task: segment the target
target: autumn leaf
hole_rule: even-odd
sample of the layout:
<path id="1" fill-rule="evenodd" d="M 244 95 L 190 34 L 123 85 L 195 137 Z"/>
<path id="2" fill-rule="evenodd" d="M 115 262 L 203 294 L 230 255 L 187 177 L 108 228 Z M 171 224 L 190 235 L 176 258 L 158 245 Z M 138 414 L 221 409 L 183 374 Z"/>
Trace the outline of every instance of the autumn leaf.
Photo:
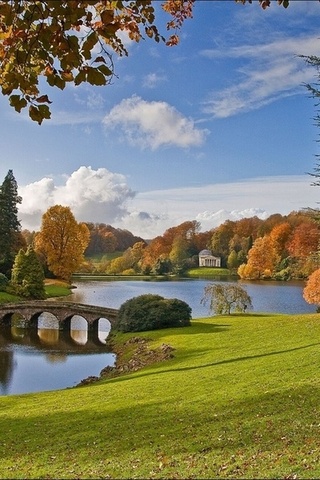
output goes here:
<path id="1" fill-rule="evenodd" d="M 27 103 L 27 101 L 25 98 L 21 98 L 20 95 L 12 95 L 9 97 L 10 105 L 14 107 L 16 111 L 20 113 L 22 109 L 22 108 L 26 107 Z"/>
<path id="2" fill-rule="evenodd" d="M 93 68 L 89 67 L 87 71 L 87 81 L 92 85 L 104 85 L 106 84 L 106 80 L 104 74 L 97 70 Z"/>
<path id="3" fill-rule="evenodd" d="M 51 104 L 52 103 L 49 99 L 47 95 L 43 95 L 39 97 L 35 100 L 39 103 L 47 103 Z"/>

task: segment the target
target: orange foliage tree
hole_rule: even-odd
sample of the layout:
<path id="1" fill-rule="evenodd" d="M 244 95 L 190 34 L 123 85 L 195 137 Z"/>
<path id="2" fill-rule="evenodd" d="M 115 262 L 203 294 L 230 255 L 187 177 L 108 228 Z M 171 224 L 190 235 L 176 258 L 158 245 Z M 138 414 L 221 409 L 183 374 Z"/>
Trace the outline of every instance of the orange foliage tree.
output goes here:
<path id="1" fill-rule="evenodd" d="M 35 242 L 35 250 L 44 257 L 50 271 L 56 276 L 69 281 L 71 276 L 80 265 L 84 258 L 83 254 L 89 242 L 90 233 L 87 226 L 83 223 L 78 223 L 75 219 L 70 208 L 59 205 L 55 205 L 47 210 L 47 211 L 42 217 L 41 231 L 36 235 Z"/>
<path id="2" fill-rule="evenodd" d="M 272 244 L 275 249 L 277 254 L 282 258 L 286 257 L 288 252 L 286 246 L 292 230 L 291 226 L 288 222 L 284 222 L 274 226 L 270 233 L 269 237 Z"/>
<path id="3" fill-rule="evenodd" d="M 302 223 L 296 227 L 290 240 L 288 243 L 288 249 L 291 256 L 300 258 L 301 259 L 305 259 L 318 250 L 318 246 L 320 237 L 320 231 L 318 225 L 314 222 L 310 220 Z"/>
<path id="4" fill-rule="evenodd" d="M 248 254 L 248 260 L 247 264 L 241 265 L 238 270 L 238 273 L 241 278 L 254 279 L 269 278 L 273 275 L 275 268 L 279 261 L 279 256 L 278 256 L 269 236 L 257 238 Z"/>
<path id="5" fill-rule="evenodd" d="M 308 303 L 313 304 L 320 305 L 320 269 L 316 269 L 310 276 L 304 289 L 303 293 L 303 297 Z"/>

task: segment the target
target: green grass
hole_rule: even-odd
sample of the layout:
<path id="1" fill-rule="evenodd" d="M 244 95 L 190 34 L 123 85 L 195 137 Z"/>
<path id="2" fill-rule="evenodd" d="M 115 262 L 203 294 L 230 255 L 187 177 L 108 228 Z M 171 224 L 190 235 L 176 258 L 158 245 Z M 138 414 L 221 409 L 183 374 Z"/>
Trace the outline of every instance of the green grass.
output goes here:
<path id="1" fill-rule="evenodd" d="M 230 271 L 228 269 L 224 268 L 220 268 L 200 267 L 196 267 L 198 268 L 193 268 L 188 271 L 187 275 L 193 277 L 201 277 L 220 276 L 231 275 Z"/>
<path id="2" fill-rule="evenodd" d="M 266 478 L 320 478 L 320 380 L 319 376 L 320 354 L 320 316 L 315 314 L 301 315 L 256 315 L 252 314 L 194 320 L 191 327 L 148 332 L 138 335 L 152 339 L 150 347 L 154 348 L 164 343 L 172 345 L 175 349 L 173 359 L 147 367 L 137 372 L 101 381 L 85 387 L 35 394 L 0 397 L 0 478 Z M 133 335 L 118 333 L 115 337 L 118 346 Z"/>
<path id="3" fill-rule="evenodd" d="M 48 298 L 58 297 L 70 295 L 72 292 L 70 286 L 58 285 L 51 284 L 53 285 L 46 285 L 45 287 L 45 291 Z"/>
<path id="4" fill-rule="evenodd" d="M 48 280 L 48 278 L 45 282 L 45 291 L 47 298 L 59 297 L 64 296 L 70 295 L 72 293 L 71 286 L 67 283 L 63 281 L 55 280 Z M 19 302 L 27 299 L 21 297 L 4 292 L 0 292 L 0 304 L 3 303 Z"/>
<path id="5" fill-rule="evenodd" d="M 17 302 L 21 301 L 21 298 L 15 295 L 10 294 L 5 292 L 0 292 L 0 304 L 5 303 Z"/>

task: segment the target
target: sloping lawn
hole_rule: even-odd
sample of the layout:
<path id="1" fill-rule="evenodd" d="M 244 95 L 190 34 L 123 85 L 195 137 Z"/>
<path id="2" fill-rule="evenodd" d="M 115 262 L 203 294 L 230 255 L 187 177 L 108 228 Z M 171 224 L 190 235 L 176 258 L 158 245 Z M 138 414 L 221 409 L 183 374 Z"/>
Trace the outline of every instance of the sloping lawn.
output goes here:
<path id="1" fill-rule="evenodd" d="M 320 478 L 320 315 L 255 315 L 251 314 L 194 320 L 191 327 L 142 333 L 138 336 L 151 339 L 150 349 L 166 343 L 174 347 L 174 358 L 142 369 L 136 372 L 101 381 L 88 386 L 60 391 L 0 398 L 0 478 L 7 478 L 235 478 Z M 115 337 L 118 347 L 134 335 L 118 333 Z"/>

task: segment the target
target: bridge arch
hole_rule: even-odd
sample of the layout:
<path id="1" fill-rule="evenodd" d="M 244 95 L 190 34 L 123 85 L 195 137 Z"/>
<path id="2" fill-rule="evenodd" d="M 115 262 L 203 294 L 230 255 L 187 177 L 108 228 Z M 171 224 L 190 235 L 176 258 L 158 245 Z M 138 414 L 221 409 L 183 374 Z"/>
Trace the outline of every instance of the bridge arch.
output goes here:
<path id="1" fill-rule="evenodd" d="M 44 313 L 49 313 L 57 319 L 60 330 L 71 331 L 71 322 L 74 316 L 81 316 L 87 323 L 88 337 L 98 336 L 100 319 L 106 319 L 110 324 L 110 331 L 116 322 L 118 310 L 110 308 L 68 302 L 52 301 L 35 301 L 33 302 L 27 301 L 15 304 L 4 304 L 0 305 L 0 326 L 11 326 L 12 318 L 15 313 L 21 315 L 24 319 L 27 327 L 31 329 L 37 329 L 39 325 L 39 317 Z"/>

